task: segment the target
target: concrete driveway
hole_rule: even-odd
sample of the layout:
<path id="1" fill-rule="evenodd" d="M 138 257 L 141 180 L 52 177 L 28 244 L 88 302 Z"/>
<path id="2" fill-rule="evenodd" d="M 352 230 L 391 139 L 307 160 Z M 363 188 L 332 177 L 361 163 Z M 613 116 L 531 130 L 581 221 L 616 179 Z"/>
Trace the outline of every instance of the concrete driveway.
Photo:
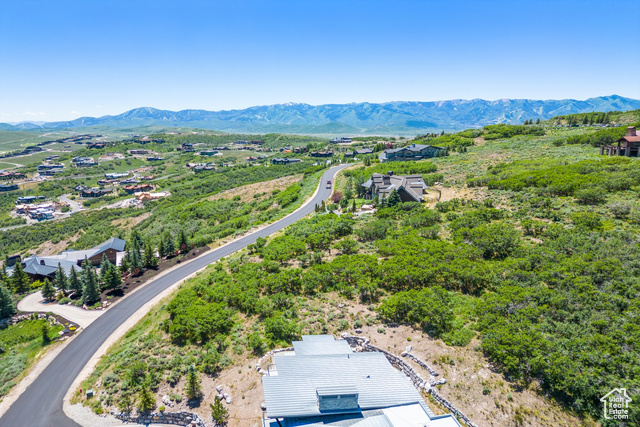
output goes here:
<path id="1" fill-rule="evenodd" d="M 61 316 L 72 322 L 77 324 L 83 328 L 87 327 L 96 319 L 102 315 L 105 311 L 101 310 L 85 310 L 75 306 L 67 305 L 61 305 L 56 302 L 45 303 L 44 299 L 40 291 L 38 291 L 22 299 L 18 304 L 18 309 L 22 311 L 31 312 L 38 312 L 42 313 L 51 312 Z"/>

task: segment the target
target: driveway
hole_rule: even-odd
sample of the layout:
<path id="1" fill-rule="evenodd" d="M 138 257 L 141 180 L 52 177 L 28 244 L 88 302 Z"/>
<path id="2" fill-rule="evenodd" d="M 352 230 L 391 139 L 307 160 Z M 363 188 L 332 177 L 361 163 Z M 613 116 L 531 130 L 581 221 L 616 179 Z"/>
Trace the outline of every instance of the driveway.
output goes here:
<path id="1" fill-rule="evenodd" d="M 100 310 L 85 310 L 75 306 L 67 305 L 61 305 L 56 302 L 45 303 L 42 294 L 38 291 L 22 299 L 18 304 L 18 309 L 22 311 L 31 312 L 38 312 L 43 313 L 50 312 L 59 315 L 72 322 L 77 324 L 83 328 L 88 326 L 106 311 Z"/>

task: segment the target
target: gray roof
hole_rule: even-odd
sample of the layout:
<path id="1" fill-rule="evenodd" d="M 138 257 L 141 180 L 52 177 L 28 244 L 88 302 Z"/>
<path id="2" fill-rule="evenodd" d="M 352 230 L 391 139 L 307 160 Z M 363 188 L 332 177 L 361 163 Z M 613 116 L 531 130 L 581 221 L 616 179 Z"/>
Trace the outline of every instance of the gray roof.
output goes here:
<path id="1" fill-rule="evenodd" d="M 317 398 L 317 388 L 353 386 L 357 391 L 359 408 L 356 412 L 422 402 L 421 396 L 411 383 L 407 376 L 393 368 L 382 353 L 366 353 L 322 355 L 318 356 L 305 355 L 301 356 L 275 356 L 278 376 L 263 376 L 263 384 L 268 417 L 295 417 L 324 415 L 319 410 Z M 353 412 L 346 409 L 344 413 Z"/>
<path id="2" fill-rule="evenodd" d="M 405 176 L 395 175 L 385 175 L 378 173 L 374 173 L 369 180 L 361 185 L 368 189 L 373 187 L 374 195 L 382 195 L 386 198 L 394 189 L 399 191 L 402 187 L 415 201 L 422 201 L 423 190 L 428 188 L 421 175 L 409 175 Z"/>
<path id="3" fill-rule="evenodd" d="M 118 238 L 111 238 L 103 243 L 88 250 L 67 250 L 58 255 L 46 256 L 33 256 L 25 258 L 23 262 L 24 266 L 24 271 L 31 275 L 53 276 L 58 267 L 59 263 L 68 275 L 70 269 L 76 266 L 86 258 L 90 258 L 100 254 L 109 249 L 113 249 L 119 252 L 124 251 L 126 242 Z"/>
<path id="4" fill-rule="evenodd" d="M 352 351 L 348 343 L 343 340 L 336 340 L 332 335 L 303 335 L 303 341 L 296 341 L 292 342 L 296 355 L 312 355 L 335 354 L 350 354 Z"/>

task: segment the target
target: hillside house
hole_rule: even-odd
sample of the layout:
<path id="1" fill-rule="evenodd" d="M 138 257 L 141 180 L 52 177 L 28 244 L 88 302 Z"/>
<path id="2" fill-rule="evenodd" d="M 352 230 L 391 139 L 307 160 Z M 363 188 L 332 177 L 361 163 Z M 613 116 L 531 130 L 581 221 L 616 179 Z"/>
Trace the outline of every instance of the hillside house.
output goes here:
<path id="1" fill-rule="evenodd" d="M 147 159 L 145 160 L 149 161 L 163 161 L 164 159 L 164 157 L 158 156 L 153 156 L 145 158 Z"/>
<path id="2" fill-rule="evenodd" d="M 95 166 L 98 164 L 93 158 L 83 157 L 73 157 L 71 161 L 75 166 L 79 168 L 84 167 L 88 167 Z"/>
<path id="3" fill-rule="evenodd" d="M 148 184 L 141 184 L 139 185 L 124 185 L 123 190 L 128 194 L 133 194 L 139 192 L 149 192 L 153 190 L 154 188 L 152 185 Z"/>
<path id="4" fill-rule="evenodd" d="M 330 141 L 330 143 L 351 143 L 352 141 L 352 139 L 347 137 L 338 137 L 340 138 L 335 138 Z"/>
<path id="5" fill-rule="evenodd" d="M 8 171 L 10 172 L 2 171 L 4 172 L 0 172 L 0 180 L 8 180 L 21 179 L 25 179 L 27 175 L 18 172 Z"/>
<path id="6" fill-rule="evenodd" d="M 600 150 L 601 155 L 634 157 L 639 157 L 640 139 L 640 135 L 637 135 L 637 129 L 633 126 L 629 126 L 626 130 L 625 136 L 617 140 L 616 144 L 602 146 Z"/>
<path id="7" fill-rule="evenodd" d="M 314 151 L 310 153 L 310 156 L 316 158 L 324 158 L 331 157 L 335 154 L 331 151 Z"/>
<path id="8" fill-rule="evenodd" d="M 123 173 L 105 173 L 104 175 L 105 179 L 116 179 L 125 178 L 129 176 L 130 174 L 129 172 L 125 172 Z"/>
<path id="9" fill-rule="evenodd" d="M 264 427 L 316 427 L 320 426 L 331 427 L 416 427 L 420 426 L 439 427 L 460 427 L 459 423 L 451 414 L 435 415 L 406 375 L 393 367 L 382 352 L 354 352 L 346 340 L 336 340 L 330 335 L 313 336 L 302 336 L 302 341 L 293 341 L 293 351 L 274 355 L 274 365 L 269 366 L 267 374 L 262 377 L 266 410 L 263 420 Z"/>
<path id="10" fill-rule="evenodd" d="M 118 262 L 118 254 L 124 251 L 126 241 L 116 238 L 111 238 L 105 242 L 88 250 L 67 250 L 57 255 L 47 256 L 38 256 L 36 255 L 25 258 L 22 262 L 23 270 L 30 276 L 32 280 L 43 280 L 46 278 L 53 279 L 59 264 L 64 269 L 67 276 L 72 268 L 79 271 L 82 264 L 86 258 L 92 265 L 96 266 L 100 265 L 103 255 L 115 266 Z"/>
<path id="11" fill-rule="evenodd" d="M 381 152 L 378 159 L 382 162 L 419 160 L 436 157 L 446 153 L 446 149 L 441 147 L 419 144 L 414 143 L 407 146 L 393 149 L 388 149 Z"/>
<path id="12" fill-rule="evenodd" d="M 109 194 L 114 190 L 110 189 L 109 189 L 87 188 L 81 191 L 81 196 L 86 198 L 90 198 L 101 197 L 105 195 Z"/>
<path id="13" fill-rule="evenodd" d="M 0 184 L 0 192 L 5 192 L 17 190 L 19 189 L 19 186 L 16 184 Z"/>
<path id="14" fill-rule="evenodd" d="M 301 159 L 285 158 L 275 158 L 271 159 L 271 164 L 278 165 L 285 165 L 293 163 L 301 162 L 302 160 Z"/>
<path id="15" fill-rule="evenodd" d="M 365 189 L 365 199 L 371 199 L 378 197 L 379 199 L 388 198 L 392 191 L 397 190 L 403 202 L 422 202 L 425 191 L 428 188 L 421 175 L 411 175 L 403 176 L 395 175 L 390 170 L 387 175 L 374 173 L 369 180 L 362 185 Z"/>
<path id="16" fill-rule="evenodd" d="M 208 149 L 200 151 L 199 155 L 202 156 L 213 156 L 218 154 L 218 151 L 213 149 Z"/>

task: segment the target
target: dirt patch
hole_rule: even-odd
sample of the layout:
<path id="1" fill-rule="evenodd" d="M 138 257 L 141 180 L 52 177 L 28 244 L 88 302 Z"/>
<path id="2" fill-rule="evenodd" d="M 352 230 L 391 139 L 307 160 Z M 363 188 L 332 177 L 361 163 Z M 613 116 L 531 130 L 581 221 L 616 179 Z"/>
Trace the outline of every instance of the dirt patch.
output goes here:
<path id="1" fill-rule="evenodd" d="M 57 243 L 53 243 L 50 241 L 45 242 L 41 244 L 36 248 L 28 251 L 29 255 L 34 255 L 45 256 L 56 255 L 66 250 L 69 244 L 76 241 L 81 237 L 81 233 L 76 233 L 75 235 L 66 240 L 62 240 Z"/>
<path id="2" fill-rule="evenodd" d="M 246 202 L 254 200 L 254 195 L 264 193 L 271 194 L 272 191 L 277 189 L 282 191 L 291 185 L 302 180 L 303 174 L 288 176 L 269 181 L 251 184 L 227 190 L 211 196 L 207 200 L 212 201 L 222 199 L 229 199 L 239 195 L 242 202 Z"/>
<path id="3" fill-rule="evenodd" d="M 426 205 L 430 208 L 434 208 L 438 201 L 445 202 L 456 198 L 459 199 L 463 199 L 484 200 L 484 192 L 482 188 L 450 187 L 444 187 L 440 185 L 431 188 L 425 196 Z"/>
<path id="4" fill-rule="evenodd" d="M 138 224 L 151 216 L 152 214 L 150 211 L 139 216 L 135 217 L 122 218 L 113 220 L 111 224 L 127 230 L 132 228 Z"/>
<path id="5" fill-rule="evenodd" d="M 477 146 L 481 146 L 486 144 L 486 140 L 482 137 L 478 137 L 474 138 L 474 145 Z"/>

